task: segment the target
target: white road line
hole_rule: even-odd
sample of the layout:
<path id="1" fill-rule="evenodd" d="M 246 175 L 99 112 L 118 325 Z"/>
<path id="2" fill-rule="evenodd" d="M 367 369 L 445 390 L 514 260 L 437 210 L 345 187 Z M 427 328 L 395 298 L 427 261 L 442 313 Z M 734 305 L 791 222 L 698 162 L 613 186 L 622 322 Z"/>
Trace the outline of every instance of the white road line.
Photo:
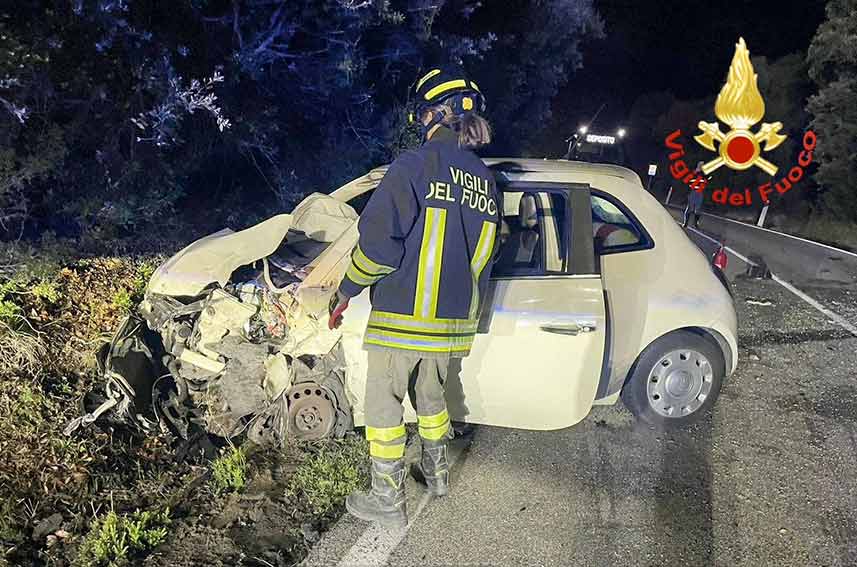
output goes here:
<path id="1" fill-rule="evenodd" d="M 803 300 L 812 306 L 831 320 L 838 324 L 857 337 L 857 328 L 839 315 L 829 310 L 814 299 L 788 282 L 784 280 L 772 273 L 772 279 L 784 287 L 789 291 Z"/>
<path id="2" fill-rule="evenodd" d="M 381 567 L 386 565 L 392 553 L 399 545 L 406 535 L 409 529 L 420 515 L 433 496 L 426 491 L 416 504 L 416 508 L 408 513 L 408 524 L 403 528 L 393 530 L 381 527 L 378 523 L 372 523 L 361 535 L 337 565 L 337 567 Z M 460 453 L 449 455 L 449 468 L 451 469 L 457 460 Z"/>
<path id="3" fill-rule="evenodd" d="M 427 491 L 420 499 L 414 511 L 409 511 L 409 521 L 407 526 L 397 529 L 382 528 L 378 523 L 373 523 L 365 530 L 338 564 L 338 567 L 381 567 L 386 565 L 392 552 L 396 549 L 404 538 L 411 524 L 416 520 L 432 496 Z"/>
<path id="4" fill-rule="evenodd" d="M 831 320 L 841 326 L 857 337 L 857 328 L 842 317 L 826 308 L 820 303 L 790 283 L 784 280 L 772 272 L 770 277 L 776 282 L 823 314 Z M 755 266 L 757 265 L 739 253 L 728 247 L 724 247 L 728 251 L 744 261 Z M 698 230 L 688 227 L 691 230 L 703 237 L 720 245 L 720 242 Z"/>
<path id="5" fill-rule="evenodd" d="M 757 266 L 759 265 L 736 251 L 728 246 L 723 246 L 727 251 L 746 263 L 753 266 Z M 721 242 L 696 229 L 691 227 L 687 227 L 688 229 L 701 236 L 718 245 L 718 246 L 722 244 Z"/>

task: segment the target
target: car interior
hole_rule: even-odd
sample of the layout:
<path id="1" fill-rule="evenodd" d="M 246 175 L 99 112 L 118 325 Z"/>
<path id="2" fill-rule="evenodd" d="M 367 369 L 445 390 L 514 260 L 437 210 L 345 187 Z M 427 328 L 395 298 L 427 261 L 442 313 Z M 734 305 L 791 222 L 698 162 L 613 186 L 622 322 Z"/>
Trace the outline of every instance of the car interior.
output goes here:
<path id="1" fill-rule="evenodd" d="M 492 272 L 492 276 L 537 275 L 552 273 L 562 273 L 567 265 L 566 242 L 567 231 L 565 197 L 560 193 L 540 192 L 503 192 L 503 212 L 500 229 L 500 250 Z"/>
<path id="2" fill-rule="evenodd" d="M 501 248 L 498 262 L 503 265 L 515 269 L 536 269 L 540 267 L 541 254 L 539 252 L 539 241 L 540 237 L 538 209 L 536 203 L 535 196 L 531 194 L 522 194 L 518 203 L 518 213 L 516 217 L 504 217 L 501 221 Z"/>
<path id="3" fill-rule="evenodd" d="M 510 192 L 503 192 L 504 204 L 500 230 L 500 251 L 492 273 L 494 276 L 533 275 L 564 272 L 567 260 L 565 252 L 567 231 L 565 198 L 561 193 L 544 191 L 524 192 Z M 592 223 L 594 251 L 598 255 L 626 250 L 643 242 L 643 237 L 639 229 L 611 199 L 592 193 L 591 198 Z"/>
<path id="4" fill-rule="evenodd" d="M 605 198 L 592 194 L 591 199 L 594 244 L 596 254 L 602 254 L 608 251 L 631 245 L 635 245 L 641 242 L 642 236 L 636 227 L 618 207 Z"/>

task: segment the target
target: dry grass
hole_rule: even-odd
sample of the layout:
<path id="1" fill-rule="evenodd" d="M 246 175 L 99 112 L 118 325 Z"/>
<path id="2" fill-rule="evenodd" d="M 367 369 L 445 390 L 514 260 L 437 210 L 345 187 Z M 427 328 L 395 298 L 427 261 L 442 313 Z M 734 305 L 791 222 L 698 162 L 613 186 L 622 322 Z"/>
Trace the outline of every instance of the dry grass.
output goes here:
<path id="1" fill-rule="evenodd" d="M 15 330 L 7 323 L 0 321 L 0 376 L 12 374 L 17 371 L 32 375 L 38 373 L 47 352 L 46 346 L 39 337 Z"/>
<path id="2" fill-rule="evenodd" d="M 69 565 L 78 557 L 95 564 L 135 554 L 123 547 L 143 528 L 131 523 L 126 540 L 118 528 L 121 518 L 136 518 L 134 510 L 160 510 L 166 505 L 187 508 L 192 526 L 210 509 L 214 494 L 200 488 L 199 467 L 176 463 L 169 440 L 159 437 L 135 438 L 107 429 L 89 427 L 68 438 L 61 433 L 65 425 L 80 414 L 80 398 L 97 383 L 94 354 L 103 341 L 109 339 L 128 309 L 134 307 L 158 258 L 97 257 L 78 261 L 56 269 L 25 270 L 0 277 L 0 321 L 0 454 L 0 565 Z M 286 512 L 276 514 L 285 529 L 298 533 L 304 524 L 322 525 L 341 512 L 343 498 L 353 487 L 366 482 L 366 444 L 358 437 L 290 449 L 301 465 L 283 477 L 279 495 L 287 485 L 292 498 Z M 249 479 L 248 464 L 236 451 L 233 459 L 221 462 L 221 479 L 232 490 L 240 490 Z M 62 518 L 60 530 L 33 541 L 33 529 L 47 518 L 58 513 Z M 87 537 L 94 520 L 97 526 L 108 525 L 109 512 L 115 512 L 116 532 L 99 528 Z M 157 533 L 156 542 L 166 540 L 165 548 L 175 544 L 172 525 L 168 534 Z M 272 471 L 279 471 L 277 455 L 270 455 Z M 185 521 L 178 514 L 176 524 Z"/>
<path id="3" fill-rule="evenodd" d="M 0 279 L 0 431 L 0 503 L 13 503 L 0 510 L 0 547 L 14 565 L 44 564 L 50 558 L 62 557 L 79 539 L 93 516 L 106 507 L 120 511 L 151 505 L 167 492 L 186 468 L 171 461 L 171 453 L 160 439 L 115 439 L 111 433 L 92 427 L 72 437 L 63 436 L 62 428 L 80 413 L 79 398 L 96 384 L 94 352 L 110 337 L 132 302 L 137 302 L 155 261 L 110 257 L 83 260 L 60 269 L 24 270 Z M 48 549 L 45 541 L 31 541 L 30 536 L 35 525 L 56 512 L 63 516 L 63 526 L 72 536 Z M 117 305 L 116 296 L 127 297 L 128 301 Z"/>
<path id="4" fill-rule="evenodd" d="M 794 234 L 833 245 L 846 248 L 853 251 L 857 251 L 857 224 L 851 222 L 843 221 L 816 216 L 812 216 L 800 227 L 798 227 Z"/>

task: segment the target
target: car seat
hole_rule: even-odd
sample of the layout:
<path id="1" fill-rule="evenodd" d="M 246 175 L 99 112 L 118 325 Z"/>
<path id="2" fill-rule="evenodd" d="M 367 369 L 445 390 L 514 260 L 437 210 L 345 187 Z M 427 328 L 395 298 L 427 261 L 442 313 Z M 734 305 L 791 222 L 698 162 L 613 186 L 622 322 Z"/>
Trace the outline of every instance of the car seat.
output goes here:
<path id="1" fill-rule="evenodd" d="M 510 267 L 533 267 L 538 265 L 539 259 L 537 255 L 539 237 L 538 218 L 538 209 L 534 195 L 524 194 L 519 202 L 518 221 L 518 226 L 510 228 L 511 233 L 503 246 L 498 264 Z"/>

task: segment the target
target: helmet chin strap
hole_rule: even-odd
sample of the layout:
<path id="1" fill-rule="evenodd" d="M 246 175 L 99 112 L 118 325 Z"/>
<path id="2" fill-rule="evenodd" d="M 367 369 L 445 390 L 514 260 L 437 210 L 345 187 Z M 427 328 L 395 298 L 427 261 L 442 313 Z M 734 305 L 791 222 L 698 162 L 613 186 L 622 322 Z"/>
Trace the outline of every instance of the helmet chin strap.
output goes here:
<path id="1" fill-rule="evenodd" d="M 433 129 L 443 121 L 446 116 L 445 112 L 436 108 L 431 110 L 432 116 L 431 120 L 426 124 L 421 123 L 421 127 L 420 128 L 423 141 L 427 140 L 428 135 Z"/>

